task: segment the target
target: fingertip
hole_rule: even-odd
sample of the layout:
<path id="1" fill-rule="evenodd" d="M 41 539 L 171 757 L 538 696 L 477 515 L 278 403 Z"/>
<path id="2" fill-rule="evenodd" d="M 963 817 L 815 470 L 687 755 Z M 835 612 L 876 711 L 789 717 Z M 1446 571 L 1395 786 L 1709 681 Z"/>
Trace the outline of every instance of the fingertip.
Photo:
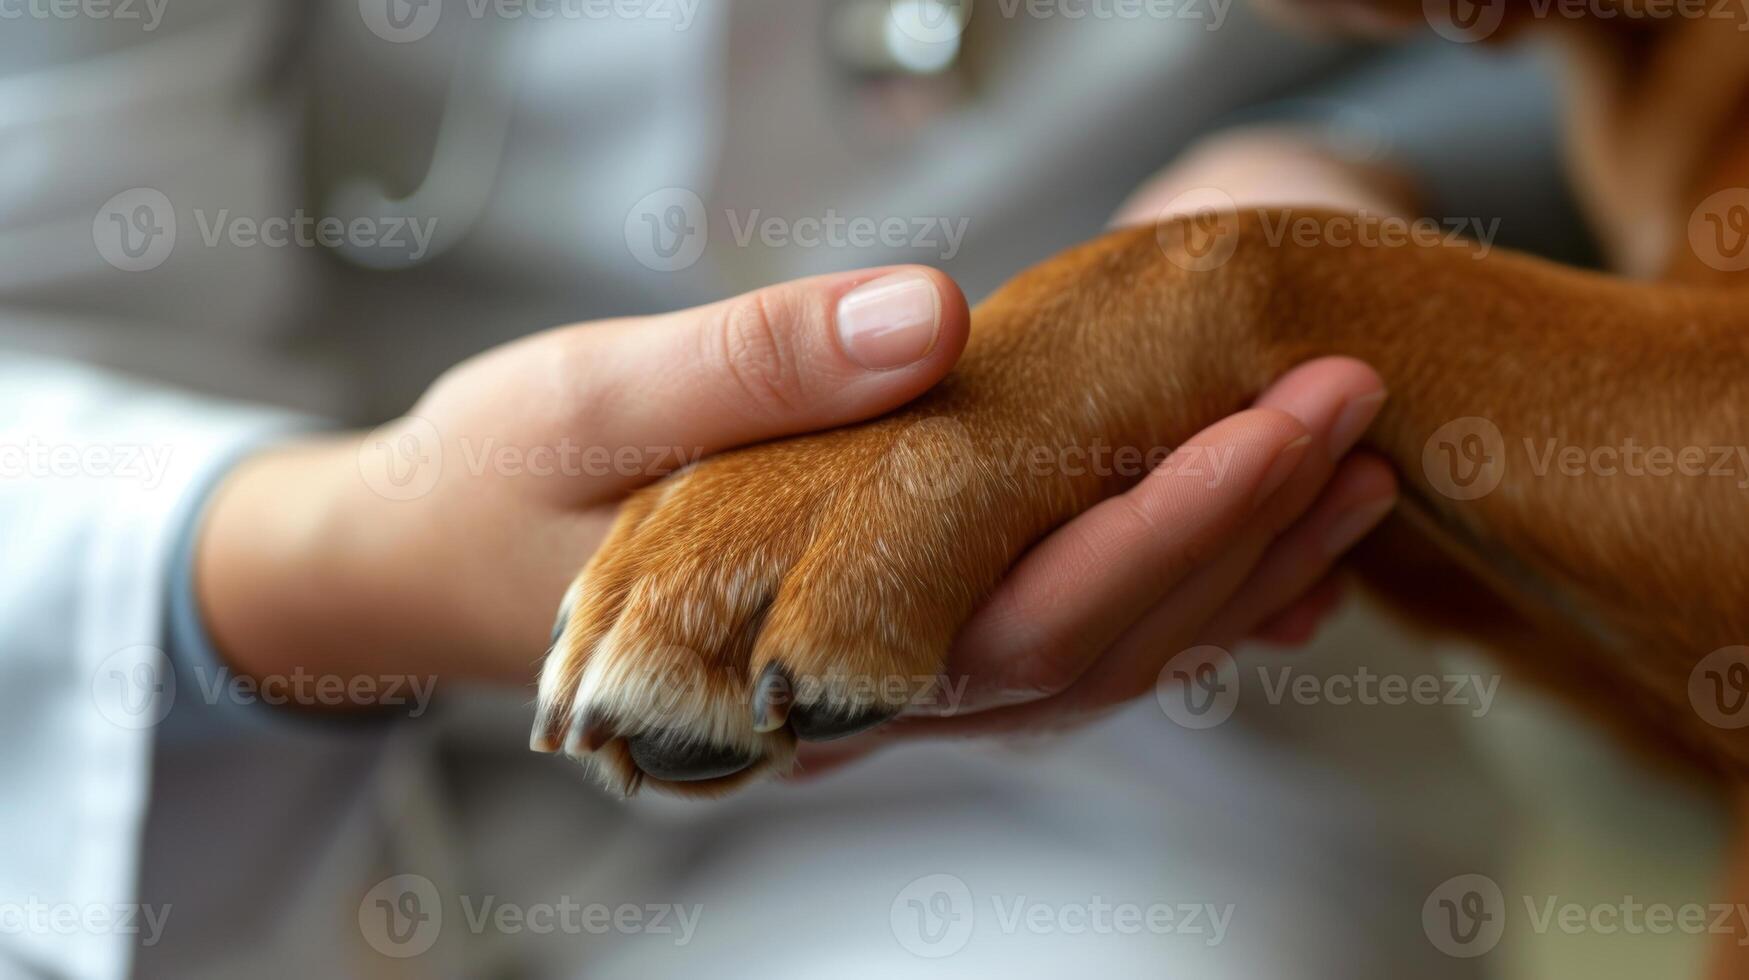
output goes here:
<path id="1" fill-rule="evenodd" d="M 1300 364 L 1286 372 L 1259 397 L 1257 404 L 1264 405 L 1287 403 L 1292 404 L 1297 396 L 1312 390 L 1328 392 L 1351 397 L 1385 389 L 1385 382 L 1375 369 L 1362 360 L 1344 355 L 1333 355 L 1317 358 Z"/>
<path id="2" fill-rule="evenodd" d="M 1326 437 L 1333 447 L 1340 444 L 1345 452 L 1375 417 L 1386 396 L 1385 382 L 1372 367 L 1354 357 L 1332 356 L 1307 362 L 1288 371 L 1259 396 L 1254 405 L 1282 410 L 1300 419 L 1311 429 Z"/>
<path id="3" fill-rule="evenodd" d="M 1382 378 L 1368 364 L 1350 357 L 1333 356 L 1310 361 L 1289 371 L 1258 398 L 1256 405 L 1286 411 L 1302 421 L 1322 445 L 1326 457 L 1333 462 L 1350 452 L 1360 441 L 1382 410 L 1387 394 Z"/>
<path id="4" fill-rule="evenodd" d="M 807 783 L 875 754 L 888 744 L 887 740 L 868 733 L 838 742 L 818 743 L 803 743 L 797 746 L 796 768 L 782 775 L 787 782 Z"/>
<path id="5" fill-rule="evenodd" d="M 907 373 L 914 379 L 931 384 L 947 373 L 963 351 L 969 335 L 970 315 L 968 303 L 959 285 L 943 271 L 928 266 L 912 265 L 869 270 L 851 277 L 843 284 L 835 303 L 834 326 L 841 350 L 852 365 L 877 375 Z M 929 321 L 926 329 L 918 329 L 918 336 L 927 335 L 926 341 L 906 341 L 895 328 L 901 320 L 920 320 L 927 309 Z M 897 376 L 880 380 L 899 381 Z"/>
<path id="6" fill-rule="evenodd" d="M 1340 465 L 1332 482 L 1341 486 L 1352 499 L 1373 499 L 1397 496 L 1400 484 L 1396 471 L 1392 465 L 1381 457 L 1365 452 L 1358 452 L 1347 457 Z"/>
<path id="7" fill-rule="evenodd" d="M 969 339 L 971 319 L 969 302 L 962 289 L 953 278 L 941 270 L 929 267 L 916 267 L 935 282 L 941 298 L 942 319 L 938 344 L 932 355 L 939 358 L 940 373 L 944 374 L 957 362 Z"/>
<path id="8" fill-rule="evenodd" d="M 1186 445 L 1253 444 L 1273 452 L 1312 434 L 1304 421 L 1295 415 L 1278 407 L 1260 405 L 1237 412 L 1214 423 L 1188 441 Z"/>
<path id="9" fill-rule="evenodd" d="M 1315 638 L 1323 625 L 1340 607 L 1346 595 L 1345 580 L 1338 574 L 1327 575 L 1286 607 L 1273 615 L 1252 631 L 1250 638 L 1262 643 L 1283 648 L 1295 648 L 1305 646 Z"/>
<path id="10" fill-rule="evenodd" d="M 952 369 L 967 344 L 970 318 L 964 293 L 947 274 L 925 266 L 891 266 L 829 274 L 767 286 L 707 306 L 623 322 L 612 333 L 591 325 L 589 364 L 597 390 L 624 378 L 645 386 L 656 375 L 677 395 L 627 429 L 656 432 L 661 439 L 685 438 L 705 453 L 859 422 L 896 409 L 928 390 Z"/>
<path id="11" fill-rule="evenodd" d="M 1272 619 L 1257 630 L 1253 638 L 1258 641 L 1273 646 L 1285 648 L 1296 648 L 1305 646 L 1314 638 L 1328 611 L 1305 605 L 1297 605 Z"/>
<path id="12" fill-rule="evenodd" d="M 1350 461 L 1338 475 L 1331 491 L 1332 507 L 1336 512 L 1321 535 L 1323 553 L 1330 559 L 1340 557 L 1385 520 L 1397 504 L 1397 489 L 1395 475 L 1379 461 L 1364 457 Z"/>
<path id="13" fill-rule="evenodd" d="M 1236 478 L 1238 487 L 1251 487 L 1247 493 L 1235 492 L 1234 498 L 1252 501 L 1246 512 L 1268 499 L 1298 471 L 1315 436 L 1298 417 L 1275 407 L 1256 407 L 1235 413 L 1207 427 L 1178 448 L 1167 462 L 1158 468 L 1131 494 L 1156 486 L 1183 483 L 1182 477 L 1201 482 L 1207 470 L 1214 470 L 1208 489 Z"/>
<path id="14" fill-rule="evenodd" d="M 934 385 L 954 367 L 967 344 L 971 317 L 964 293 L 953 279 L 939 270 L 924 266 L 900 266 L 861 271 L 832 284 L 830 333 L 841 362 L 842 383 L 834 395 L 844 402 L 845 421 L 871 416 L 903 404 Z"/>

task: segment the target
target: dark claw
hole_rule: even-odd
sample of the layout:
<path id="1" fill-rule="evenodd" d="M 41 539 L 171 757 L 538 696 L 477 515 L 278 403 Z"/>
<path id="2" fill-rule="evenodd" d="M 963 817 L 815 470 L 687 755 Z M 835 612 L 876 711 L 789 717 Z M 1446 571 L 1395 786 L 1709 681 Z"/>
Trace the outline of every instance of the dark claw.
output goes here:
<path id="1" fill-rule="evenodd" d="M 566 628 L 571 610 L 568 604 L 562 603 L 556 617 L 549 641 L 549 650 L 556 645 Z"/>
<path id="2" fill-rule="evenodd" d="M 699 781 L 727 776 L 747 769 L 757 761 L 757 756 L 748 756 L 742 750 L 695 743 L 677 743 L 664 733 L 656 732 L 627 738 L 627 744 L 632 760 L 640 770 L 652 777 L 671 782 Z"/>
<path id="3" fill-rule="evenodd" d="M 845 708 L 829 705 L 796 705 L 789 711 L 788 722 L 797 738 L 807 741 L 826 741 L 854 735 L 875 727 L 891 719 L 899 713 L 899 707 L 878 704 Z"/>
<path id="4" fill-rule="evenodd" d="M 595 752 L 615 737 L 615 728 L 610 721 L 584 711 L 575 716 L 566 736 L 565 747 L 567 754 L 578 756 Z"/>
<path id="5" fill-rule="evenodd" d="M 764 670 L 755 684 L 752 700 L 752 720 L 754 732 L 767 733 L 779 730 L 783 727 L 789 715 L 793 698 L 793 687 L 785 671 L 776 663 L 771 663 Z"/>

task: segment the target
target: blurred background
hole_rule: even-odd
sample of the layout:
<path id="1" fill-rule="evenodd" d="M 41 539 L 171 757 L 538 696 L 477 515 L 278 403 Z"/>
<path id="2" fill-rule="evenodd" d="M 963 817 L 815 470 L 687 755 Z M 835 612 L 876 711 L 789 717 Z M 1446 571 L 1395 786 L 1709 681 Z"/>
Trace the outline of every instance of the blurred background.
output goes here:
<path id="1" fill-rule="evenodd" d="M 114 0 L 0 2 L 0 358 L 31 365 L 89 363 L 204 398 L 245 400 L 336 425 L 372 425 L 402 412 L 443 369 L 492 345 L 560 323 L 671 310 L 805 274 L 905 261 L 941 266 L 976 299 L 1022 267 L 1096 234 L 1127 195 L 1203 134 L 1264 121 L 1300 125 L 1346 156 L 1402 166 L 1423 183 L 1430 214 L 1499 222 L 1499 244 L 1586 264 L 1592 256 L 1561 176 L 1555 58 L 1534 44 L 1478 47 L 1427 35 L 1385 49 L 1319 39 L 1270 24 L 1242 0 L 930 3 L 923 0 Z M 805 785 L 766 785 L 718 804 L 606 799 L 578 769 L 526 753 L 527 692 L 487 692 L 391 730 L 206 718 L 184 702 L 154 732 L 145 826 L 120 845 L 20 820 L 16 855 L 0 855 L 0 902 L 30 902 L 32 861 L 129 867 L 130 901 L 173 909 L 160 936 L 68 936 L 0 922 L 0 976 L 290 977 L 1065 976 L 1590 978 L 1688 975 L 1699 969 L 1705 936 L 1551 927 L 1545 908 L 1712 902 L 1724 821 L 1701 792 L 1634 761 L 1472 651 L 1416 640 L 1355 602 L 1302 654 L 1239 650 L 1237 708 L 1213 727 L 1189 727 L 1151 700 L 1077 735 L 1018 745 L 908 745 Z M 1458 695 L 1425 705 L 1339 697 L 1367 677 L 1432 678 Z M 1448 904 L 1475 893 L 1479 875 L 1500 932 L 1440 933 Z M 310 232 L 277 245 L 247 232 L 274 219 Z M 314 221 L 331 217 L 371 233 L 316 240 Z M 1319 678 L 1313 697 L 1280 698 L 1287 674 Z M 0 791 L 26 813 L 30 781 Z M 0 555 L 8 581 L 33 574 Z"/>

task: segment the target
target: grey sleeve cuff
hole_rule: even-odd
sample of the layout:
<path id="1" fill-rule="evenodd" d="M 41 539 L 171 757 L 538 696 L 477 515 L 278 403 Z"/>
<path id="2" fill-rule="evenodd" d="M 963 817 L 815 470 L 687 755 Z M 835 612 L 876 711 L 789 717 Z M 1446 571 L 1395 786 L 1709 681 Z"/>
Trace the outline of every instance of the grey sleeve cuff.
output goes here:
<path id="1" fill-rule="evenodd" d="M 211 458 L 190 486 L 173 521 L 173 549 L 168 573 L 165 618 L 165 651 L 175 678 L 175 701 L 158 733 L 163 744 L 251 734 L 271 737 L 336 735 L 381 729 L 387 716 L 367 712 L 326 714 L 294 707 L 298 681 L 314 682 L 314 678 L 248 678 L 225 663 L 201 614 L 194 579 L 195 549 L 207 507 L 220 483 L 245 458 L 267 445 L 308 429 L 307 425 L 287 424 L 262 430 Z"/>

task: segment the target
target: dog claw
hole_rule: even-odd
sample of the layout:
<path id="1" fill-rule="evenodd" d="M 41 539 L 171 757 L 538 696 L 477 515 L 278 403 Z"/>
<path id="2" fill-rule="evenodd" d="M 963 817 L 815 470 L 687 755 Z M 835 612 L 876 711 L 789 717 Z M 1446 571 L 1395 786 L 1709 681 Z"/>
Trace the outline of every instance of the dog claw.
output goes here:
<path id="1" fill-rule="evenodd" d="M 565 742 L 565 750 L 568 755 L 579 757 L 595 752 L 616 736 L 613 726 L 604 719 L 593 716 L 586 710 L 579 710 L 567 734 Z"/>
<path id="2" fill-rule="evenodd" d="M 688 782 L 712 779 L 735 774 L 752 766 L 759 758 L 742 750 L 699 743 L 677 743 L 671 734 L 656 732 L 628 738 L 627 743 L 631 758 L 641 772 L 657 779 L 675 782 Z"/>
<path id="3" fill-rule="evenodd" d="M 772 663 L 766 667 L 755 684 L 752 700 L 752 718 L 753 730 L 757 733 L 767 733 L 776 731 L 784 727 L 790 714 L 793 695 L 792 685 L 786 673 L 778 664 Z"/>
<path id="4" fill-rule="evenodd" d="M 559 750 L 564 731 L 553 716 L 543 708 L 537 715 L 532 729 L 529 744 L 532 751 L 544 754 L 551 754 Z"/>
<path id="5" fill-rule="evenodd" d="M 564 721 L 551 711 L 550 706 L 543 700 L 537 713 L 530 737 L 529 747 L 535 752 L 550 754 L 558 751 L 566 734 Z M 568 623 L 572 603 L 566 601 L 561 603 L 551 634 L 546 655 L 550 664 L 554 662 L 553 658 L 556 647 Z"/>

